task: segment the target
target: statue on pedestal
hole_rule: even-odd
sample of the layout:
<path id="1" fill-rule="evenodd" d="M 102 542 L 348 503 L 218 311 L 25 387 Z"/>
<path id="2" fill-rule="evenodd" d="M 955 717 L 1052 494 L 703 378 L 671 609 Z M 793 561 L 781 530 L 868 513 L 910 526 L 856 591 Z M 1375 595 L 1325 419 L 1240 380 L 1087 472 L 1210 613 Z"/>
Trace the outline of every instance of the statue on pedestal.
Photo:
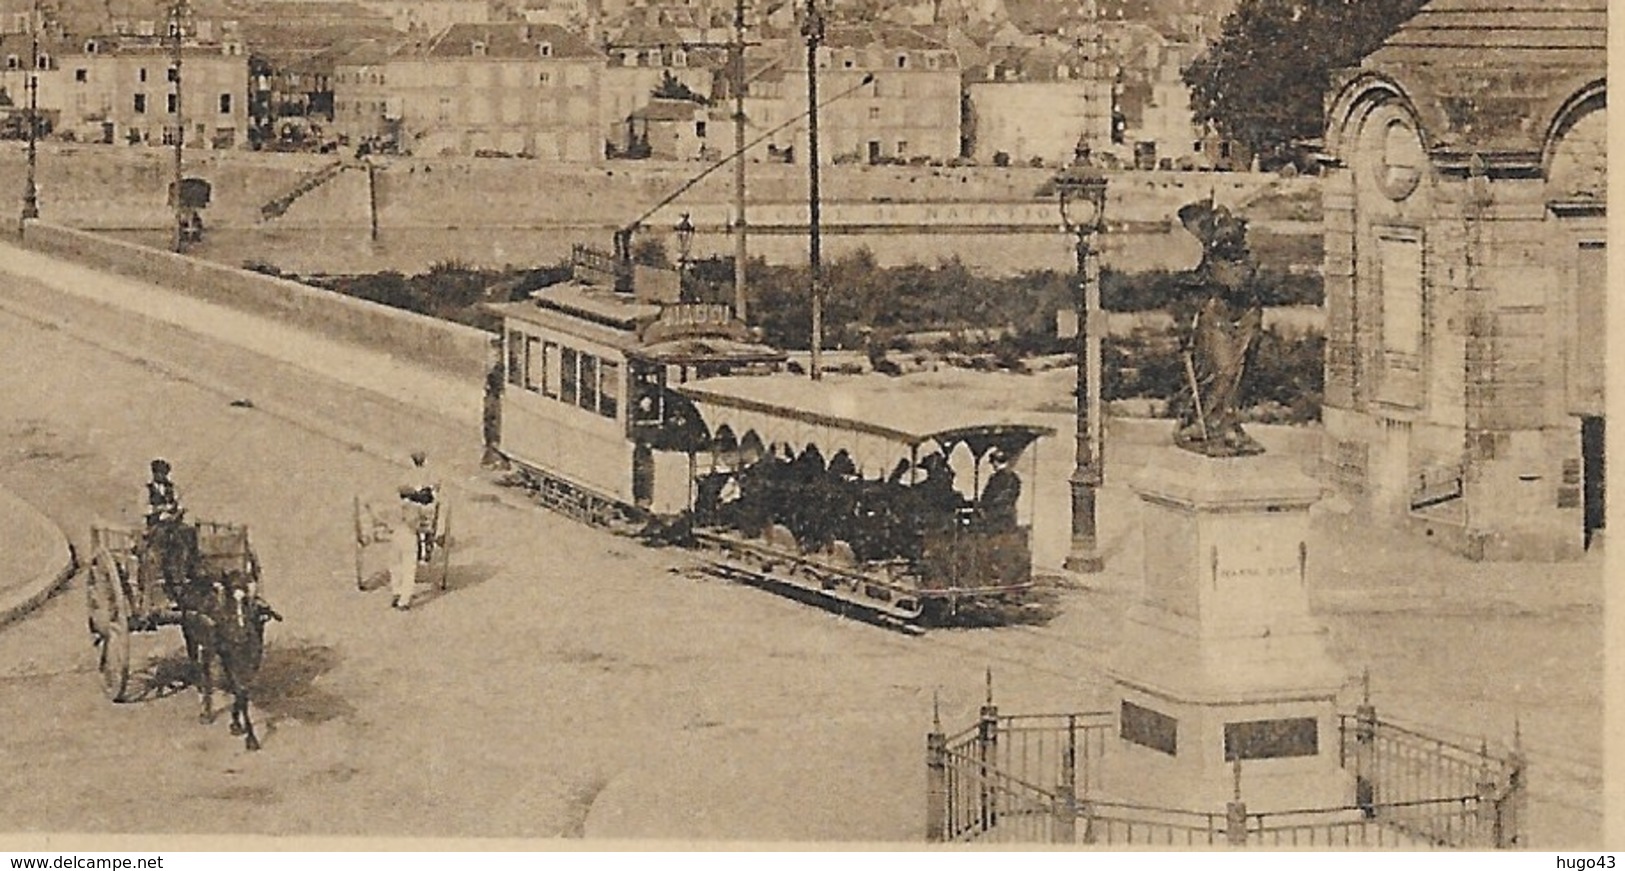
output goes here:
<path id="1" fill-rule="evenodd" d="M 1258 299 L 1256 269 L 1246 244 L 1246 220 L 1232 215 L 1226 207 L 1215 206 L 1211 198 L 1181 207 L 1178 214 L 1183 226 L 1202 242 L 1204 253 L 1200 264 L 1186 279 L 1193 294 L 1205 298 L 1182 340 L 1187 395 L 1181 397 L 1175 442 L 1178 447 L 1212 457 L 1232 457 L 1260 454 L 1265 449 L 1242 430 L 1239 405 L 1243 375 L 1261 329 L 1262 309 Z"/>

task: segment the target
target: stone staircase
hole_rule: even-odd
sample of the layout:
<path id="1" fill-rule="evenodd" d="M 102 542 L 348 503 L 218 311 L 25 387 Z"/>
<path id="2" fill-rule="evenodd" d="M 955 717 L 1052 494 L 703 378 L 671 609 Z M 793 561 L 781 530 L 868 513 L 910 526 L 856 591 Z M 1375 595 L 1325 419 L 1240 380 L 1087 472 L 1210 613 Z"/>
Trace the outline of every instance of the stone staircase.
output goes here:
<path id="1" fill-rule="evenodd" d="M 337 160 L 305 176 L 291 189 L 261 206 L 261 220 L 270 220 L 283 216 L 295 201 L 339 175 L 346 168 L 345 161 Z"/>

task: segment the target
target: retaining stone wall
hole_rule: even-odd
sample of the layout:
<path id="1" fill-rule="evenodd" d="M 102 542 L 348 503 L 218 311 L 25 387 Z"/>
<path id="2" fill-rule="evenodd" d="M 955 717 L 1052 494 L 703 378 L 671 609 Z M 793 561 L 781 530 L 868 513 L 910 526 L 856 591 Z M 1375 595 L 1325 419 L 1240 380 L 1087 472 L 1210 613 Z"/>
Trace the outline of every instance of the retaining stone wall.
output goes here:
<path id="1" fill-rule="evenodd" d="M 31 248 L 76 262 L 149 282 L 201 299 L 264 317 L 338 341 L 378 350 L 477 384 L 485 379 L 490 333 L 274 277 L 183 256 L 40 221 L 27 223 L 23 243 Z"/>

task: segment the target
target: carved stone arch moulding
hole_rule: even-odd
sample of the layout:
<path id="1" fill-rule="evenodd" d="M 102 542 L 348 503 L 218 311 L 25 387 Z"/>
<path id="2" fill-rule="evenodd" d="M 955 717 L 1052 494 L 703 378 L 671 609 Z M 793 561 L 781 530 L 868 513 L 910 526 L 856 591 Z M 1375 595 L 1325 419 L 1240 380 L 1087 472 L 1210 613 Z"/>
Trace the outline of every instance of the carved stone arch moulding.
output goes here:
<path id="1" fill-rule="evenodd" d="M 1602 201 L 1606 196 L 1607 142 L 1606 98 L 1605 82 L 1600 80 L 1574 91 L 1553 115 L 1543 146 L 1542 169 L 1549 184 L 1551 200 L 1566 201 L 1582 198 Z"/>

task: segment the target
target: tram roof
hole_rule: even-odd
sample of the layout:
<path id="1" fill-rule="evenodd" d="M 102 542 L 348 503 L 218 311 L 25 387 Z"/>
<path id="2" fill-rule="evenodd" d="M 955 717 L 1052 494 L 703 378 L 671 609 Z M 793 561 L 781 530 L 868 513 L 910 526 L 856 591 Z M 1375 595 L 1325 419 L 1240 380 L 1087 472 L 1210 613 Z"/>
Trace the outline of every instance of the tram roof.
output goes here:
<path id="1" fill-rule="evenodd" d="M 1056 434 L 1054 428 L 1024 421 L 1012 415 L 969 409 L 953 400 L 951 394 L 940 396 L 936 402 L 907 401 L 896 391 L 879 392 L 828 381 L 814 381 L 805 377 L 761 375 L 712 377 L 674 388 L 700 405 L 708 404 L 793 420 L 804 424 L 879 437 L 914 447 L 931 440 L 940 443 L 968 442 L 979 454 L 984 446 L 994 444 L 1019 450 L 1039 438 Z"/>
<path id="2" fill-rule="evenodd" d="M 660 332 L 648 329 L 651 324 L 659 324 L 662 316 L 678 307 L 635 302 L 600 291 L 554 286 L 535 296 L 531 302 L 491 303 L 485 308 L 501 316 L 536 325 L 552 332 L 587 339 L 642 359 L 664 364 L 741 363 L 783 363 L 786 353 L 769 345 L 750 342 L 728 335 L 718 335 L 716 331 L 728 332 L 725 327 L 697 326 L 698 332 L 686 331 L 680 327 Z"/>

